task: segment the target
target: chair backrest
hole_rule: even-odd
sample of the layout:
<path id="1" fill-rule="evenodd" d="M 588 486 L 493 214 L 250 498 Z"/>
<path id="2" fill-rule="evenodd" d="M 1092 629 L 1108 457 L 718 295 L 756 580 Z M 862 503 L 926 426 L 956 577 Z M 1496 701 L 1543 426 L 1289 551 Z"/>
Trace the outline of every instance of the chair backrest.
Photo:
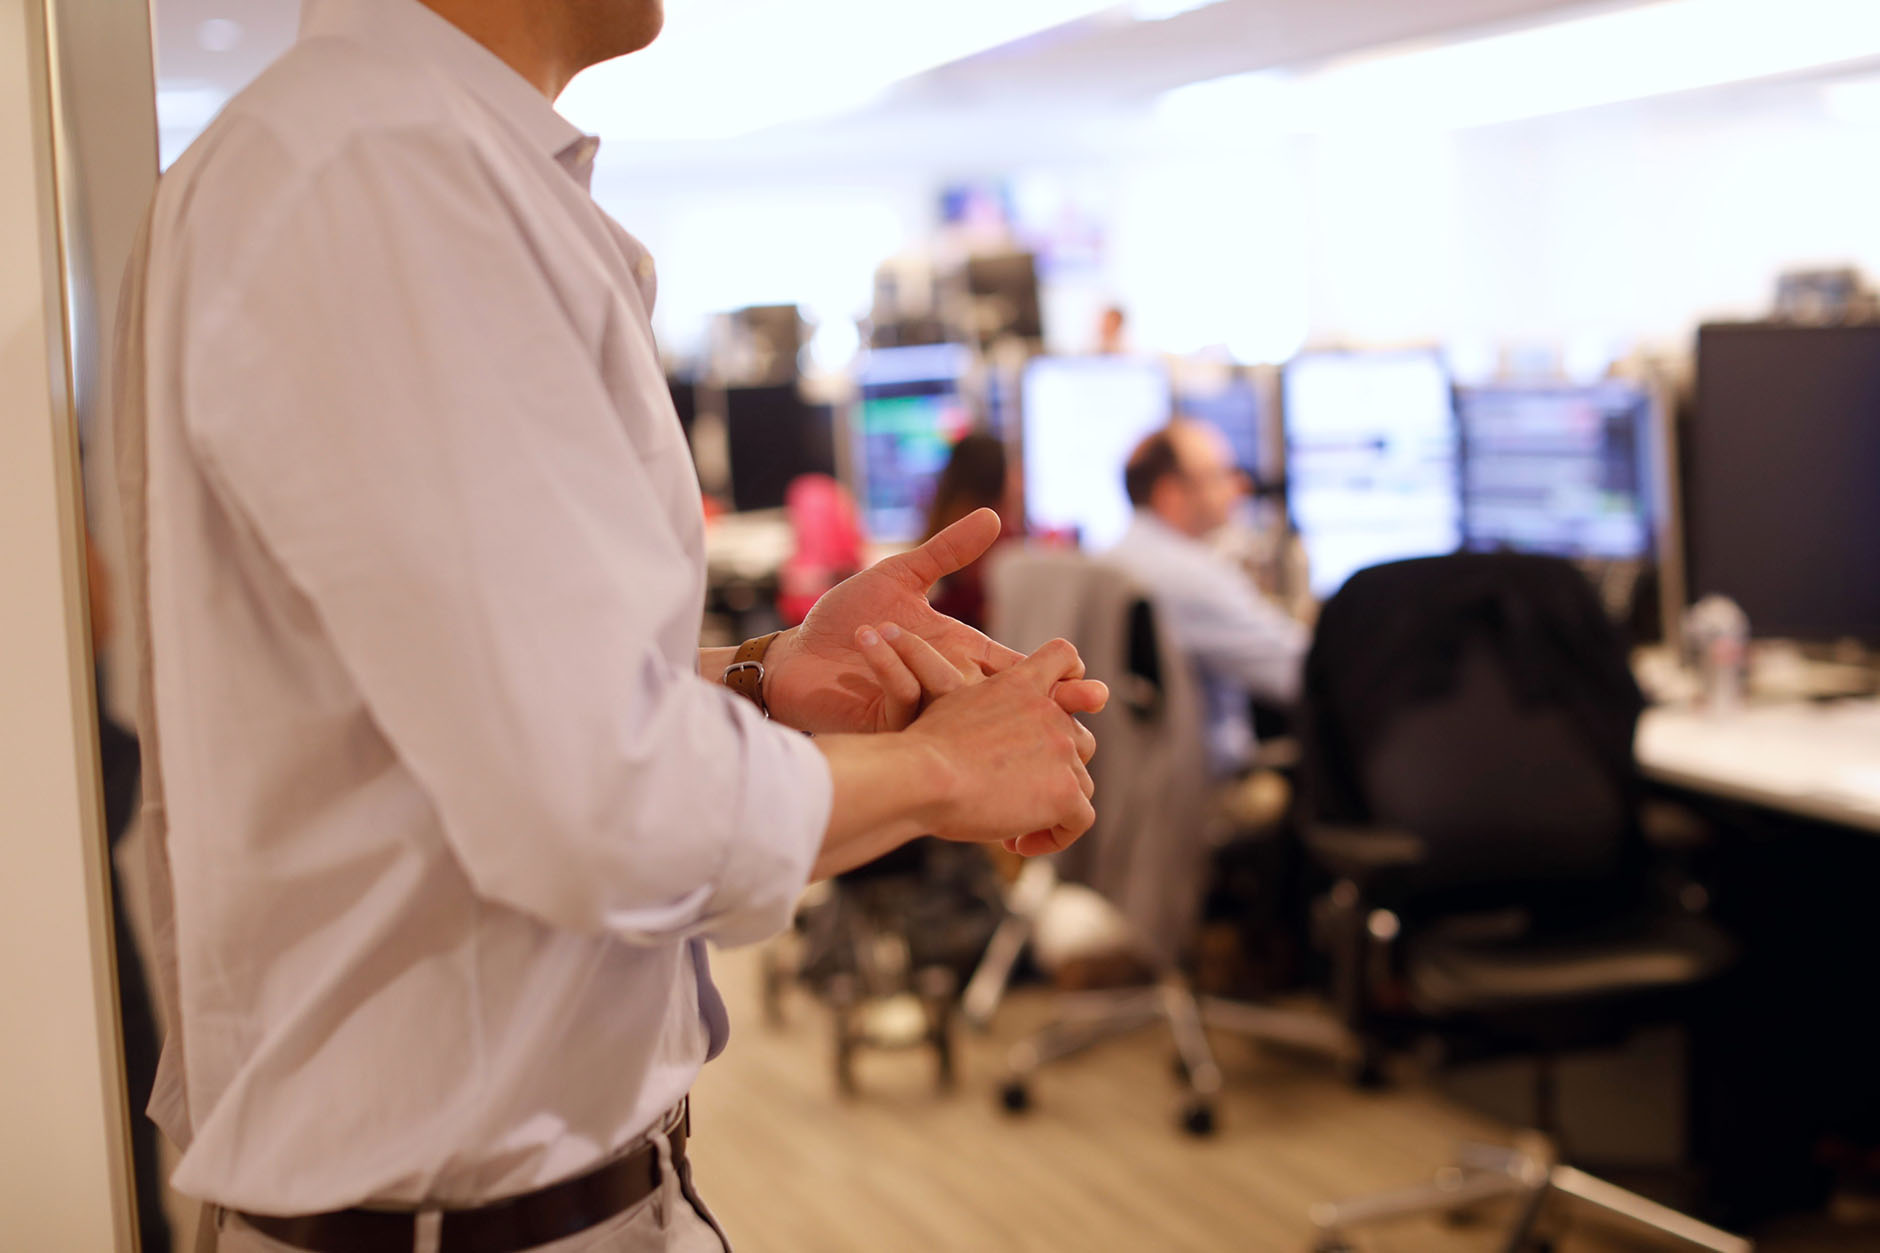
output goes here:
<path id="1" fill-rule="evenodd" d="M 1429 857 L 1413 878 L 1412 897 L 1433 906 L 1514 904 L 1597 910 L 1634 877 L 1639 863 L 1632 741 L 1642 703 L 1621 642 L 1585 577 L 1565 561 L 1517 554 L 1463 554 L 1387 565 L 1360 572 L 1325 606 L 1308 662 L 1303 715 L 1307 811 L 1315 820 L 1406 829 L 1423 839 Z"/>
<path id="2" fill-rule="evenodd" d="M 1209 852 L 1207 824 L 1210 801 L 1199 690 L 1193 674 L 1158 623 L 1152 602 L 1124 570 L 1074 551 L 1013 546 L 999 554 L 987 575 L 991 635 L 1026 653 L 1059 635 L 1078 646 L 1090 676 L 1110 685 L 1110 707 L 1087 720 L 1099 744 L 1090 768 L 1096 787 L 1096 823 L 1090 833 L 1055 859 L 1060 877 L 1092 887 L 1122 911 L 1152 961 L 1172 963 L 1197 925 Z"/>

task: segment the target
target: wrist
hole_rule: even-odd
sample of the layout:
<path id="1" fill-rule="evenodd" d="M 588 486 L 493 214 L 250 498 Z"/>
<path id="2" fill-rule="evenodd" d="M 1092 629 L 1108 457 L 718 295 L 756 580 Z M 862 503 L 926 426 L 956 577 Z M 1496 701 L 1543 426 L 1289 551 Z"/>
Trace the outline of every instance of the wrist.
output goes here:
<path id="1" fill-rule="evenodd" d="M 951 826 L 949 817 L 956 810 L 963 783 L 962 774 L 941 742 L 915 729 L 909 729 L 893 736 L 899 750 L 907 756 L 901 775 L 906 781 L 908 801 L 923 829 L 930 832 L 946 830 Z"/>
<path id="2" fill-rule="evenodd" d="M 759 686 L 759 690 L 764 708 L 770 711 L 772 718 L 778 717 L 776 707 L 773 703 L 774 676 L 788 661 L 794 653 L 797 636 L 800 629 L 793 627 L 778 633 L 772 641 L 766 653 L 763 675 Z"/>

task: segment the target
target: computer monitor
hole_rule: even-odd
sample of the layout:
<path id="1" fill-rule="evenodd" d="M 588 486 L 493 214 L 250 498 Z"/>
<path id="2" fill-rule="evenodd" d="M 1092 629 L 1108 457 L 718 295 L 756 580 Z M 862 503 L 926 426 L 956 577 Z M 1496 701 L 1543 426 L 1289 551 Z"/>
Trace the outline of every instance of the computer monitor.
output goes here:
<path id="1" fill-rule="evenodd" d="M 1688 593 L 1727 595 L 1743 607 L 1755 636 L 1822 642 L 1849 638 L 1880 645 L 1880 325 L 1826 327 L 1768 324 L 1705 325 L 1698 334 L 1696 402 L 1684 440 Z"/>
<path id="2" fill-rule="evenodd" d="M 984 345 L 1007 338 L 1039 342 L 1044 338 L 1036 258 L 1030 251 L 975 255 L 966 261 L 963 275 L 972 314 L 972 334 Z"/>
<path id="3" fill-rule="evenodd" d="M 1643 561 L 1654 556 L 1653 456 L 1656 409 L 1650 389 L 1634 383 L 1614 382 L 1590 386 L 1504 385 L 1458 389 L 1457 408 L 1462 444 L 1462 498 L 1465 547 L 1476 550 L 1512 549 L 1577 559 Z"/>
<path id="4" fill-rule="evenodd" d="M 1275 452 L 1268 439 L 1271 406 L 1258 378 L 1248 368 L 1222 367 L 1216 369 L 1178 373 L 1175 384 L 1175 410 L 1179 415 L 1207 423 L 1219 430 L 1229 443 L 1236 465 L 1259 483 L 1271 483 L 1281 477 Z"/>
<path id="5" fill-rule="evenodd" d="M 733 507 L 740 512 L 782 508 L 789 484 L 800 475 L 814 473 L 835 475 L 833 415 L 829 406 L 807 404 L 795 383 L 726 388 L 723 393 Z"/>
<path id="6" fill-rule="evenodd" d="M 1441 356 L 1433 351 L 1317 352 L 1296 357 L 1284 370 L 1282 385 L 1289 510 L 1307 552 L 1311 590 L 1319 597 L 1331 596 L 1355 571 L 1382 562 L 1453 552 L 1461 543 L 1461 512 L 1458 494 L 1458 444 L 1450 378 Z"/>
<path id="7" fill-rule="evenodd" d="M 899 543 L 920 539 L 936 483 L 948 460 L 954 444 L 973 427 L 973 415 L 960 389 L 971 360 L 968 351 L 960 345 L 942 344 L 871 351 L 858 366 L 858 397 L 852 427 L 855 469 L 864 531 L 876 542 Z"/>
<path id="8" fill-rule="evenodd" d="M 1132 512 L 1124 486 L 1124 471 L 1130 453 L 1144 437 L 1168 423 L 1172 409 L 1171 383 L 1164 365 L 1152 358 L 1116 357 L 1038 357 L 1027 365 L 1022 384 L 1022 438 L 1026 515 L 1032 531 L 1070 533 L 1086 548 L 1097 552 L 1113 546 L 1127 530 Z"/>

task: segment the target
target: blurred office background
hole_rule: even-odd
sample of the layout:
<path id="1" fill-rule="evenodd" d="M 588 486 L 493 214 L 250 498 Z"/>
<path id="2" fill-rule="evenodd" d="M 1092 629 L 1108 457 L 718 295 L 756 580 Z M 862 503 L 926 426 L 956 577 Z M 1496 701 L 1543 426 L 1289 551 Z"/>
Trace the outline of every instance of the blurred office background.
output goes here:
<path id="1" fill-rule="evenodd" d="M 1583 574 L 1655 703 L 1638 733 L 1642 775 L 1682 905 L 1728 935 L 1738 1017 L 1675 1009 L 1588 1039 L 1503 1034 L 1496 1049 L 1441 1048 L 1409 1032 L 1375 1044 L 1343 996 L 1335 897 L 1362 877 L 1308 844 L 1296 709 L 1261 710 L 1272 812 L 1241 816 L 1244 840 L 1211 842 L 1198 927 L 1148 944 L 1179 953 L 1167 978 L 1305 1023 L 1288 1048 L 1260 1050 L 1216 1033 L 1222 1084 L 1203 1083 L 1167 1033 L 1146 1032 L 1015 1084 L 1013 1059 L 1070 992 L 1123 988 L 1157 971 L 1102 904 L 1003 866 L 924 855 L 813 895 L 797 936 L 723 962 L 745 1026 L 700 1090 L 701 1181 L 745 1250 L 1310 1248 L 1314 1204 L 1427 1178 L 1465 1137 L 1505 1145 L 1524 1126 L 1666 1203 L 1756 1232 L 1770 1249 L 1880 1248 L 1880 1131 L 1863 1009 L 1880 949 L 1864 931 L 1880 847 L 1880 724 L 1870 703 L 1880 626 L 1880 315 L 1865 276 L 1880 269 L 1880 7 L 1867 0 L 1127 0 L 793 0 L 669 0 L 668 32 L 652 50 L 578 78 L 560 104 L 602 142 L 594 194 L 658 259 L 657 331 L 713 514 L 709 642 L 733 642 L 796 620 L 830 580 L 924 535 L 943 471 L 969 433 L 1004 450 L 1003 482 L 985 495 L 1032 544 L 1099 555 L 1129 524 L 1122 463 L 1137 442 L 1179 414 L 1215 425 L 1252 488 L 1224 542 L 1267 598 L 1308 624 L 1358 569 L 1466 549 L 1559 556 Z M 294 34 L 294 0 L 157 0 L 158 110 L 165 164 Z M 1505 1195 L 1462 1223 L 1420 1217 L 1349 1234 L 1357 1248 L 1502 1248 Z M 1558 1204 L 1540 1231 L 1564 1250 L 1674 1247 L 1639 1224 Z M 1752 665 L 1737 715 L 1689 663 L 1704 648 L 1744 635 Z M 1014 917 L 1013 946 L 977 1004 L 958 999 Z M 1313 1020 L 1366 1036 L 1357 1050 L 1317 1047 Z M 1380 908 L 1365 920 L 1385 962 L 1399 922 Z M 1712 592 L 1732 598 L 1748 625 L 1720 610 L 1684 612 Z"/>

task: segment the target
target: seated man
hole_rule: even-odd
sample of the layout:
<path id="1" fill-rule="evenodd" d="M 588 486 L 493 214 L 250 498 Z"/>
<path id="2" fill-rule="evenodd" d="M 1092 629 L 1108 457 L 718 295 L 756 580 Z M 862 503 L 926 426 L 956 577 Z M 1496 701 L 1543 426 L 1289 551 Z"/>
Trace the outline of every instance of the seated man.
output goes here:
<path id="1" fill-rule="evenodd" d="M 1239 775 L 1251 765 L 1255 745 L 1250 697 L 1288 705 L 1297 697 L 1310 634 L 1305 627 L 1262 597 L 1242 569 L 1210 546 L 1208 538 L 1225 526 L 1247 485 L 1222 434 L 1204 423 L 1179 419 L 1147 437 L 1131 454 L 1125 472 L 1126 491 L 1135 509 L 1135 520 L 1108 558 L 1129 572 L 1155 600 L 1159 618 L 1197 670 L 1205 702 L 1210 770 L 1219 779 Z"/>

